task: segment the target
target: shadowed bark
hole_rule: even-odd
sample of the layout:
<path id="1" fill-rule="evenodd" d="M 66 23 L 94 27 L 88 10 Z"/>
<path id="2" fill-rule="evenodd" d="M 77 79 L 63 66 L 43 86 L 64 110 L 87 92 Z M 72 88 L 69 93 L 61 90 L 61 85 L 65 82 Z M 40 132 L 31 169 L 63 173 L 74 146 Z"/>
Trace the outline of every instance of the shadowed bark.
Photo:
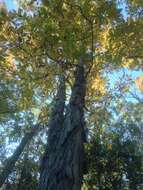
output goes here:
<path id="1" fill-rule="evenodd" d="M 84 137 L 84 124 L 85 126 L 84 117 L 84 101 L 86 88 L 86 84 L 84 72 L 83 62 L 81 61 L 76 69 L 75 76 L 75 81 L 73 86 L 72 91 L 71 97 L 66 112 L 64 121 L 59 122 L 52 126 L 54 131 L 49 132 L 49 136 L 47 154 L 47 158 L 46 155 L 43 164 L 43 169 L 41 173 L 40 181 L 39 190 L 80 190 L 81 188 L 83 172 L 83 157 L 84 151 L 83 146 L 84 140 L 83 135 Z"/>
<path id="2" fill-rule="evenodd" d="M 59 86 L 57 92 L 57 94 L 54 101 L 54 105 L 51 112 L 50 120 L 48 126 L 49 130 L 48 131 L 48 136 L 46 148 L 43 158 L 41 166 L 40 179 L 39 185 L 39 189 L 42 190 L 46 189 L 47 180 L 46 182 L 46 180 L 48 177 L 49 172 L 50 168 L 50 164 L 53 164 L 53 161 L 56 154 L 56 151 L 59 140 L 60 135 L 62 126 L 63 125 L 64 117 L 65 99 L 65 78 L 63 74 L 62 73 L 59 77 Z"/>

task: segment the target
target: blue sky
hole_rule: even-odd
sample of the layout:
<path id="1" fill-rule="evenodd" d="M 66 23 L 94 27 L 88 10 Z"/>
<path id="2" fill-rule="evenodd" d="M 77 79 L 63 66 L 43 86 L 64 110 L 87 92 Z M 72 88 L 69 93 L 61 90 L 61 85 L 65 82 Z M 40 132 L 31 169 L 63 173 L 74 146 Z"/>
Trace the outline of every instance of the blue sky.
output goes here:
<path id="1" fill-rule="evenodd" d="M 6 3 L 8 9 L 11 10 L 15 9 L 14 0 L 0 0 L 1 3 L 1 1 Z M 122 9 L 122 13 L 124 14 L 125 18 L 127 17 L 126 13 L 126 9 L 124 4 L 120 4 L 119 7 L 120 8 Z"/>
<path id="2" fill-rule="evenodd" d="M 12 10 L 15 9 L 14 1 L 13 0 L 3 0 L 3 2 L 5 2 L 7 6 L 8 10 Z M 1 0 L 2 1 L 2 0 Z"/>

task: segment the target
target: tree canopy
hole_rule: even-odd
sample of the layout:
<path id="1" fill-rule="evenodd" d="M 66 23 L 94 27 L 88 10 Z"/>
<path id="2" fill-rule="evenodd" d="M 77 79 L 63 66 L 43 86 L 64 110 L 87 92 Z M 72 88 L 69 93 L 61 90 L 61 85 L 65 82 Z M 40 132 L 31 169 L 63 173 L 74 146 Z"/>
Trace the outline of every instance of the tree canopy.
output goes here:
<path id="1" fill-rule="evenodd" d="M 70 182 L 68 190 L 86 190 L 90 189 L 103 190 L 113 189 L 130 190 L 143 190 L 143 121 L 142 117 L 143 113 L 143 40 L 142 30 L 143 26 L 143 1 L 133 0 L 43 0 L 15 0 L 15 10 L 8 10 L 6 2 L 0 2 L 0 127 L 0 184 L 5 189 L 9 189 L 50 190 L 55 189 L 60 190 L 62 185 L 64 190 L 68 189 L 66 184 Z M 43 179 L 51 181 L 45 185 Z M 49 172 L 45 172 L 43 165 Z"/>

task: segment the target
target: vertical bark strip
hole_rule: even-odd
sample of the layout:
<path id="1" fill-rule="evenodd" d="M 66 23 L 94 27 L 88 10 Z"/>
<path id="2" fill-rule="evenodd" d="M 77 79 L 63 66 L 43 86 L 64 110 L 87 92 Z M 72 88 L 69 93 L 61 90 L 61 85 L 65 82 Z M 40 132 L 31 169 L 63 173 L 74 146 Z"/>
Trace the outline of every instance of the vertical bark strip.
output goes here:
<path id="1" fill-rule="evenodd" d="M 56 178 L 58 179 L 59 183 L 57 190 L 79 190 L 81 189 L 83 173 L 83 165 L 84 149 L 83 145 L 84 141 L 84 129 L 85 125 L 84 116 L 85 96 L 86 90 L 86 84 L 84 68 L 83 62 L 81 59 L 80 62 L 76 69 L 75 76 L 75 82 L 72 89 L 72 92 L 69 104 L 63 126 L 63 128 L 60 140 L 61 149 L 59 159 L 57 159 L 60 164 L 56 164 L 60 166 L 57 173 Z"/>
<path id="2" fill-rule="evenodd" d="M 42 190 L 47 189 L 47 181 L 49 173 L 50 167 L 52 165 L 54 165 L 54 159 L 56 152 L 57 147 L 59 140 L 61 130 L 63 123 L 64 117 L 65 99 L 65 78 L 63 74 L 62 73 L 59 77 L 59 87 L 57 91 L 57 94 L 55 98 L 54 105 L 51 112 L 50 120 L 48 125 L 49 129 L 48 134 L 48 138 L 45 152 L 43 157 L 42 164 L 41 168 L 40 177 L 39 189 Z"/>
<path id="3" fill-rule="evenodd" d="M 84 72 L 83 62 L 81 61 L 76 69 L 75 76 L 75 81 L 72 90 L 71 98 L 67 107 L 65 118 L 63 124 L 57 134 L 57 131 L 54 132 L 56 133 L 54 138 L 50 137 L 51 133 L 49 133 L 49 140 L 52 139 L 52 143 L 49 142 L 50 145 L 49 150 L 47 150 L 47 154 L 50 157 L 46 159 L 44 167 L 45 169 L 41 176 L 39 190 L 79 190 L 81 189 L 83 170 L 83 146 L 84 139 L 83 138 L 85 121 L 84 123 L 84 101 L 86 88 L 86 84 Z M 54 126 L 53 130 L 59 127 L 59 123 L 58 126 Z"/>
<path id="4" fill-rule="evenodd" d="M 30 141 L 37 131 L 39 127 L 39 123 L 38 125 L 36 125 L 32 128 L 30 132 L 27 132 L 21 141 L 19 145 L 16 149 L 12 156 L 7 160 L 9 161 L 7 161 L 5 166 L 0 174 L 0 188 L 4 183 L 6 179 L 7 179 L 9 175 L 12 171 L 15 165 L 15 164 L 19 158 L 25 147 L 29 142 Z"/>

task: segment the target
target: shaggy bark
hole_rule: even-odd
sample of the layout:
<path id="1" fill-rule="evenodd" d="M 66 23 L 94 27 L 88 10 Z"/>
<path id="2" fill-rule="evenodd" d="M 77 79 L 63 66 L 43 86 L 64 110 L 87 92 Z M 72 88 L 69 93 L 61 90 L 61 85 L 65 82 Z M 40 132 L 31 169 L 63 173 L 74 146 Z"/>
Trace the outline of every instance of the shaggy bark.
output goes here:
<path id="1" fill-rule="evenodd" d="M 65 118 L 63 124 L 59 125 L 53 125 L 53 128 L 55 136 L 53 137 L 52 133 L 49 132 L 49 145 L 47 151 L 47 156 L 43 164 L 44 169 L 41 174 L 39 190 L 80 190 L 81 188 L 83 172 L 83 157 L 84 151 L 83 147 L 84 139 L 84 124 L 85 126 L 84 117 L 84 101 L 86 88 L 86 84 L 84 72 L 83 62 L 81 61 L 77 67 L 75 74 L 75 81 L 72 90 L 71 98 L 67 107 Z"/>
<path id="2" fill-rule="evenodd" d="M 64 117 L 65 99 L 65 79 L 64 75 L 60 75 L 59 78 L 59 87 L 57 91 L 57 96 L 56 94 L 54 105 L 51 112 L 50 120 L 48 126 L 49 127 L 48 134 L 48 138 L 45 152 L 43 158 L 41 166 L 40 179 L 39 185 L 39 189 L 42 190 L 46 189 L 47 179 L 48 174 L 49 170 L 49 166 L 52 162 L 53 165 L 53 160 L 55 156 L 57 147 L 59 140 L 61 130 L 63 123 Z"/>
<path id="3" fill-rule="evenodd" d="M 16 149 L 14 153 L 7 161 L 1 173 L 0 174 L 0 188 L 4 183 L 6 179 L 7 179 L 9 175 L 12 171 L 15 165 L 15 164 L 19 158 L 25 147 L 29 142 L 38 130 L 39 128 L 39 124 L 36 125 L 32 128 L 30 132 L 27 132 L 21 141 L 19 145 Z"/>

